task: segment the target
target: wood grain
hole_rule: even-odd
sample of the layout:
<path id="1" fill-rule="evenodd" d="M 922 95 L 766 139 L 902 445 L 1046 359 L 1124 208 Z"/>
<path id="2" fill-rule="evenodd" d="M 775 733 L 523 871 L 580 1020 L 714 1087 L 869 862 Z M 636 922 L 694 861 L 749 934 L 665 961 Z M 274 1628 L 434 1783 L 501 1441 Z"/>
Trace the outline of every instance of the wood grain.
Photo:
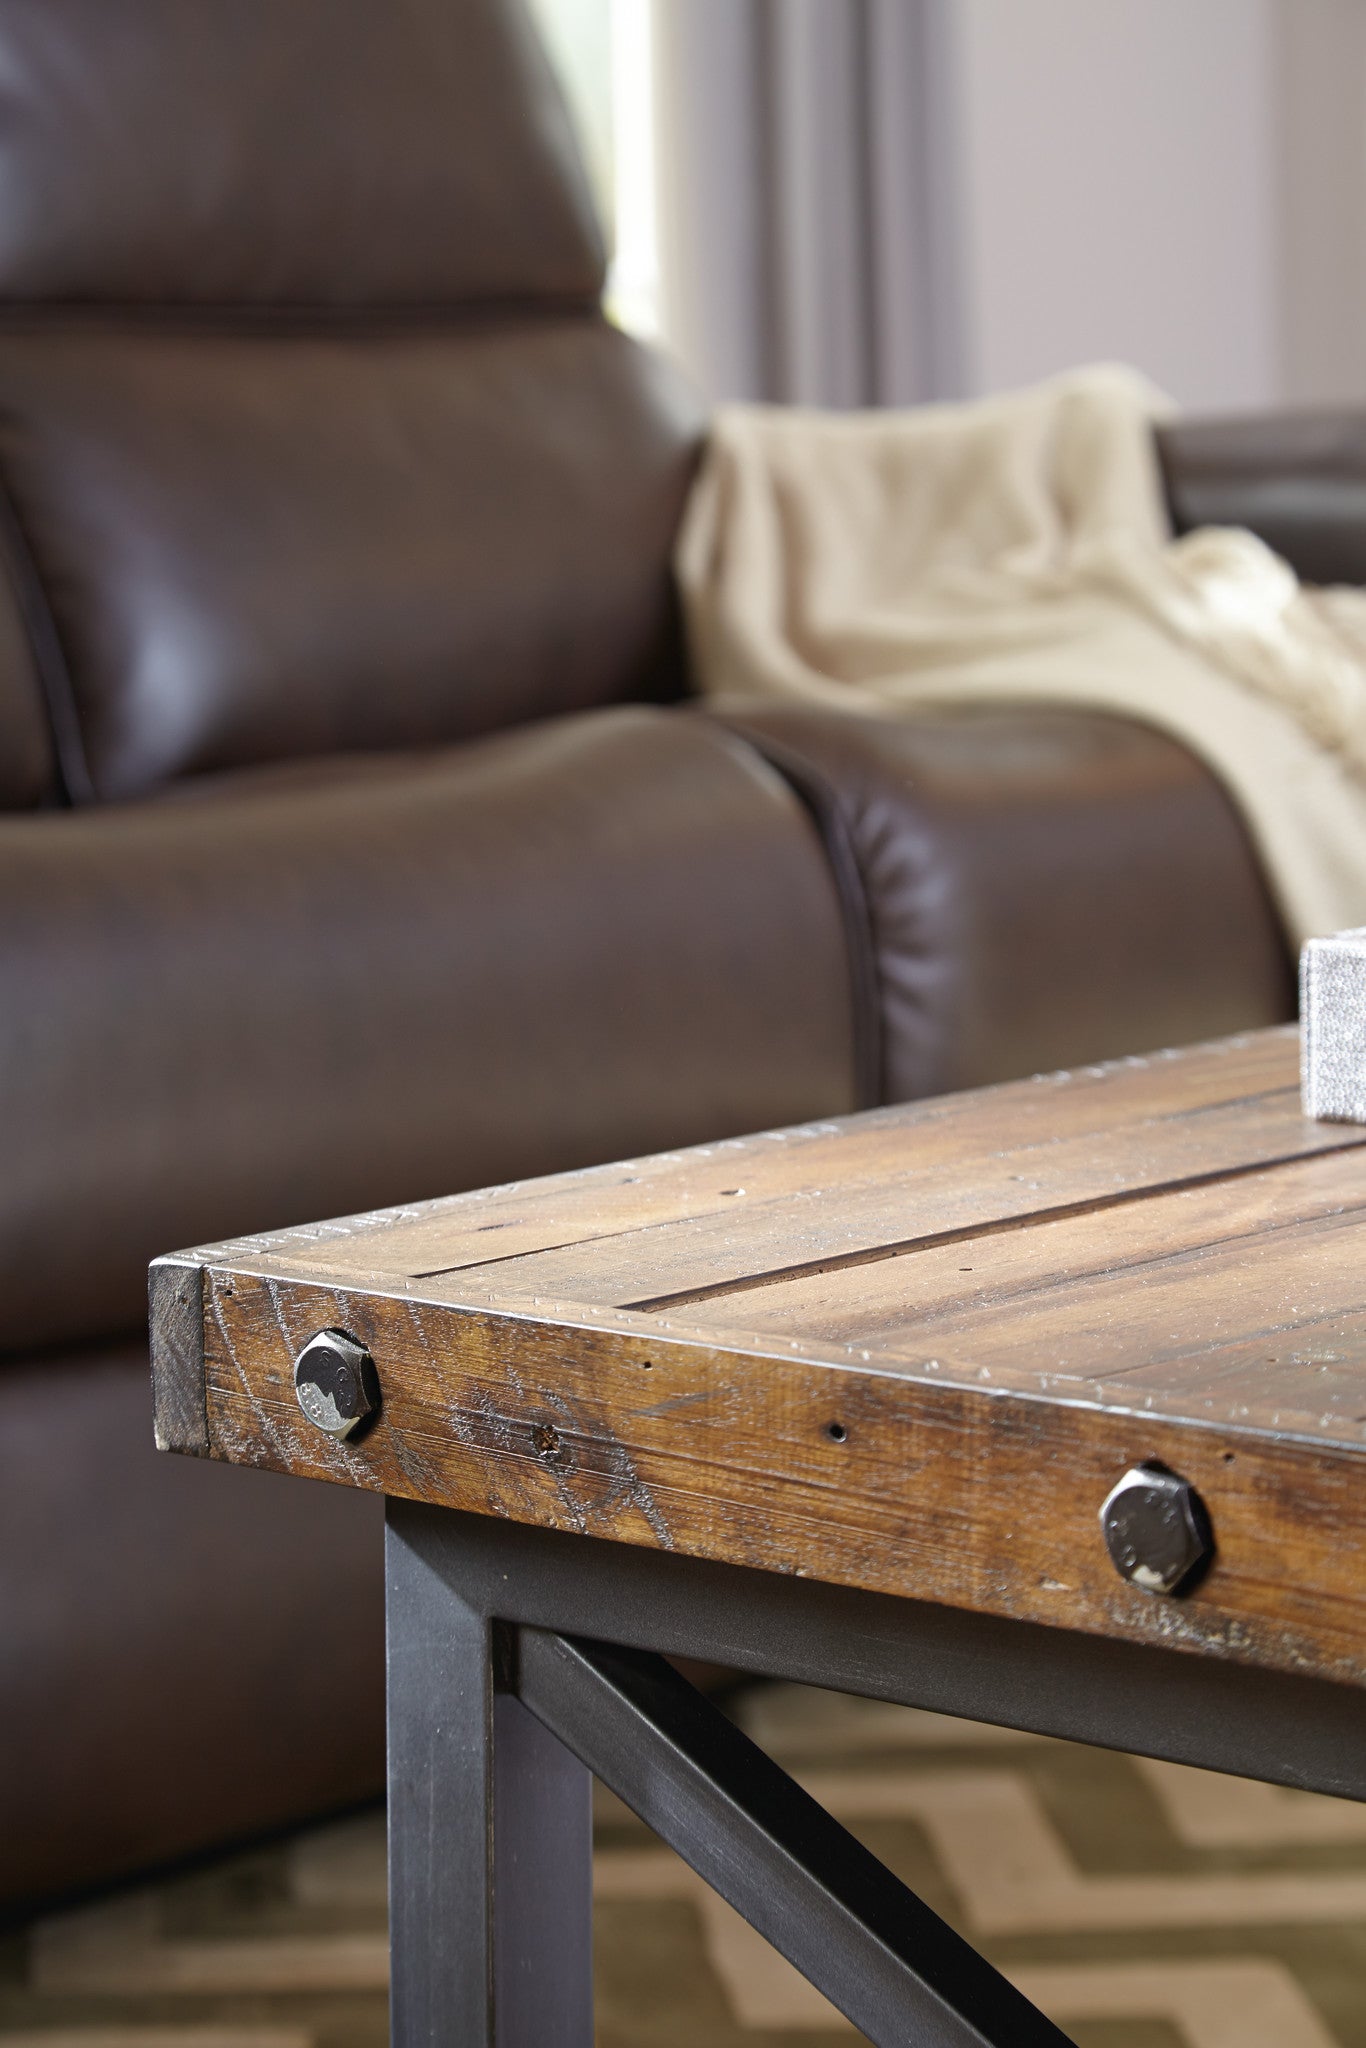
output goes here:
<path id="1" fill-rule="evenodd" d="M 540 1293 L 633 1307 L 674 1307 L 847 1264 L 856 1267 L 983 1233 L 1085 1211 L 1113 1211 L 1163 1190 L 1186 1187 L 1270 1162 L 1289 1163 L 1316 1151 L 1362 1146 L 1366 1133 L 1302 1124 L 1297 1103 L 1275 1095 L 1255 1106 L 1221 1105 L 1201 1116 L 1139 1126 L 1101 1142 L 1094 1132 L 1032 1144 L 956 1149 L 945 1159 L 935 1147 L 903 1147 L 903 1159 L 877 1178 L 840 1180 L 761 1198 L 741 1185 L 726 1211 L 692 1215 L 459 1272 L 457 1278 L 468 1299 L 487 1287 L 489 1300 Z"/>
<path id="2" fill-rule="evenodd" d="M 1366 1352 L 1342 1334 L 1366 1309 L 1366 1156 L 1352 1150 L 1152 1197 L 1130 1205 L 957 1241 L 900 1258 L 814 1275 L 690 1305 L 680 1312 L 699 1336 L 783 1339 L 856 1348 L 864 1360 L 918 1365 L 933 1355 L 937 1370 L 1043 1393 L 1069 1391 L 1098 1398 L 1106 1382 L 1151 1408 L 1166 1395 L 1168 1412 L 1209 1418 L 1366 1444 Z"/>
<path id="3" fill-rule="evenodd" d="M 501 1517 L 970 1608 L 1366 1681 L 1366 1454 L 1326 1461 L 1315 1448 L 1242 1430 L 1217 1430 L 809 1358 L 734 1352 L 645 1329 L 537 1321 L 243 1274 L 210 1272 L 207 1350 L 209 1424 L 217 1455 Z M 1119 1581 L 1103 1548 L 1097 1516 L 1104 1494 L 1130 1463 L 1155 1456 L 1178 1467 L 1204 1492 L 1216 1524 L 1219 1561 L 1192 1597 L 1159 1601 Z M 335 1444 L 304 1421 L 291 1392 L 292 1359 L 314 1329 L 335 1323 L 364 1339 L 379 1363 L 385 1403 L 377 1426 L 356 1445 Z"/>
<path id="4" fill-rule="evenodd" d="M 203 1373 L 183 1344 L 159 1347 L 170 1403 L 201 1401 L 212 1454 L 487 1514 L 1006 1615 L 1366 1682 L 1366 1130 L 1304 1122 L 1298 1111 L 1295 1033 L 1275 1031 L 1201 1048 L 214 1247 L 189 1256 L 205 1269 Z M 1219 1543 L 1215 1565 L 1189 1596 L 1154 1599 L 1119 1580 L 1100 1540 L 1099 1503 L 1127 1465 L 1152 1457 L 1178 1468 L 1205 1494 Z M 371 1346 L 385 1394 L 379 1420 L 358 1443 L 336 1445 L 305 1422 L 291 1391 L 294 1355 L 322 1326 L 344 1326 Z"/>
<path id="5" fill-rule="evenodd" d="M 208 1455 L 210 1447 L 206 1409 L 203 1333 L 202 1268 L 192 1258 L 167 1258 L 156 1261 L 149 1272 L 149 1306 L 153 1377 L 154 1432 L 157 1448 L 201 1456 Z"/>
<path id="6" fill-rule="evenodd" d="M 515 1259 L 521 1279 L 531 1278 L 530 1259 L 582 1247 L 623 1263 L 626 1285 L 641 1291 L 641 1255 L 667 1257 L 678 1225 L 704 1226 L 710 1251 L 730 1237 L 736 1249 L 771 1222 L 790 1243 L 806 1226 L 838 1234 L 839 1218 L 819 1211 L 864 1199 L 872 1209 L 872 1230 L 845 1228 L 842 1250 L 897 1235 L 877 1226 L 877 1205 L 895 1184 L 903 1201 L 949 1204 L 979 1186 L 978 1214 L 1003 1184 L 1012 1215 L 1029 1213 L 1033 1178 L 1047 1167 L 1060 1191 L 1070 1140 L 1087 1184 L 1113 1188 L 1126 1170 L 1133 1186 L 1176 1176 L 1178 1149 L 1189 1172 L 1362 1142 L 1351 1127 L 1307 1124 L 1298 1113 L 1296 1033 L 1274 1029 L 1233 1040 L 822 1122 L 206 1247 L 198 1256 L 252 1260 L 279 1270 L 355 1280 L 399 1276 L 419 1280 L 491 1266 L 486 1285 L 497 1291 Z M 614 1248 L 626 1234 L 636 1238 L 623 1262 Z M 635 1234 L 669 1226 L 643 1242 Z"/>

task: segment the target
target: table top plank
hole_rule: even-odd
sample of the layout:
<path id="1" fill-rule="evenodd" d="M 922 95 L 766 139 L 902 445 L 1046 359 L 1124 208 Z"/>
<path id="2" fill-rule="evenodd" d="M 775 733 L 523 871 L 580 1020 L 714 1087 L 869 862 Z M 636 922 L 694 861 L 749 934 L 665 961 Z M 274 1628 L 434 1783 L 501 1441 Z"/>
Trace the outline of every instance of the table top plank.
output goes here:
<path id="1" fill-rule="evenodd" d="M 1139 1199 L 1112 1199 L 1060 1214 L 1029 1217 L 1025 1228 L 991 1223 L 942 1243 L 924 1243 L 783 1277 L 715 1287 L 699 1298 L 661 1305 L 687 1316 L 696 1328 L 742 1323 L 755 1332 L 874 1338 L 949 1315 L 962 1328 L 978 1313 L 1006 1307 L 1058 1286 L 1081 1285 L 1101 1275 L 1125 1272 L 1226 1243 L 1261 1242 L 1280 1230 L 1318 1219 L 1342 1219 L 1366 1208 L 1366 1165 L 1360 1145 L 1267 1168 L 1239 1170 L 1218 1179 L 1145 1191 Z M 518 1261 L 506 1278 L 527 1270 Z"/>
<path id="2" fill-rule="evenodd" d="M 1104 1228 L 1133 1204 L 1270 1164 L 1290 1166 L 1313 1153 L 1361 1148 L 1366 1132 L 1303 1124 L 1297 1104 L 1279 1095 L 1258 1103 L 1255 1121 L 1239 1106 L 1135 1129 L 1121 1142 L 1099 1144 L 1095 1135 L 927 1163 L 918 1152 L 877 1179 L 807 1187 L 786 1196 L 756 1200 L 740 1185 L 728 1213 L 706 1213 L 457 1271 L 459 1284 L 470 1298 L 505 1299 L 540 1294 L 634 1307 L 679 1307 L 765 1284 L 800 1287 L 805 1276 L 840 1263 L 865 1273 L 872 1263 L 1026 1226 L 1028 1235 L 1076 1212 L 1099 1211 Z"/>
<path id="3" fill-rule="evenodd" d="M 627 1299 L 641 1288 L 641 1261 L 664 1261 L 659 1271 L 708 1284 L 723 1278 L 715 1259 L 761 1259 L 800 1238 L 814 1257 L 825 1247 L 858 1253 L 888 1240 L 887 1211 L 906 1210 L 910 1233 L 953 1227 L 997 1210 L 1025 1217 L 1039 1206 L 1037 1180 L 1046 1168 L 1052 1200 L 1086 1200 L 1124 1183 L 1134 1188 L 1361 1141 L 1349 1127 L 1306 1123 L 1299 1114 L 1296 1033 L 1273 1031 L 996 1087 L 400 1207 L 206 1247 L 225 1259 L 252 1255 L 278 1261 L 281 1271 L 424 1281 L 459 1272 L 495 1293 L 511 1265 L 546 1294 L 562 1290 L 559 1275 L 582 1253 L 607 1293 Z"/>
<path id="4" fill-rule="evenodd" d="M 954 1364 L 965 1379 L 1002 1374 L 1023 1391 L 1060 1392 L 1064 1380 L 1083 1396 L 1097 1383 L 1122 1378 L 1170 1396 L 1174 1413 L 1197 1385 L 1221 1384 L 1220 1414 L 1267 1428 L 1284 1428 L 1293 1412 L 1303 1433 L 1366 1443 L 1366 1354 L 1341 1341 L 1342 1323 L 1366 1309 L 1366 1160 L 1355 1149 L 1019 1230 L 1003 1231 L 772 1285 L 732 1291 L 675 1310 L 695 1334 L 728 1341 L 801 1338 L 806 1345 L 857 1347 L 861 1358 L 948 1373 Z M 1328 1330 L 1322 1342 L 1309 1334 L 1311 1325 Z"/>

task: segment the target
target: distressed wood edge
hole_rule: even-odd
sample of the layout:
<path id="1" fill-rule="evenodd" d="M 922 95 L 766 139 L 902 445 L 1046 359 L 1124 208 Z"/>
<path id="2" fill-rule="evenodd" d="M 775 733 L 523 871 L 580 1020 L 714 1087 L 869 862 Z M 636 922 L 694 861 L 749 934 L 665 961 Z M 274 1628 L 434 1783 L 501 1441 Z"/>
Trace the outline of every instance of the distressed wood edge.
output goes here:
<path id="1" fill-rule="evenodd" d="M 1126 1409 L 1099 1409 L 994 1387 L 957 1383 L 952 1390 L 968 1411 L 1025 1427 L 1041 1417 L 1045 1434 L 1032 1453 L 1030 1487 L 1054 1485 L 1056 1430 L 1079 1411 L 1087 1472 L 1082 1520 L 1088 1557 L 1101 1540 L 1091 1514 L 1117 1476 L 1146 1457 L 1157 1457 L 1186 1475 L 1206 1499 L 1225 1558 L 1188 1598 L 1162 1600 L 1110 1581 L 1108 1565 L 1086 1583 L 1060 1583 L 1014 1561 L 1008 1522 L 996 1555 L 1014 1588 L 1009 1597 L 971 1576 L 949 1588 L 922 1577 L 907 1583 L 891 1551 L 841 1564 L 823 1532 L 817 1550 L 802 1549 L 815 1524 L 771 1547 L 769 1523 L 747 1501 L 725 1493 L 727 1536 L 674 1530 L 653 1467 L 669 1447 L 643 1445 L 628 1422 L 601 1411 L 607 1392 L 594 1375 L 592 1439 L 624 1446 L 624 1466 L 580 1458 L 586 1439 L 536 1372 L 519 1373 L 506 1389 L 511 1408 L 494 1416 L 481 1401 L 454 1411 L 446 1399 L 415 1427 L 391 1414 L 375 1433 L 352 1444 L 328 1440 L 305 1423 L 287 1385 L 291 1332 L 330 1318 L 356 1330 L 385 1367 L 384 1329 L 373 1320 L 380 1302 L 411 1312 L 415 1305 L 401 1294 L 353 1296 L 301 1282 L 209 1270 L 207 1288 L 228 1279 L 228 1313 L 209 1308 L 206 1384 L 215 1458 L 425 1503 L 431 1507 L 723 1563 L 1054 1627 L 1366 1687 L 1366 1635 L 1248 1610 L 1222 1569 L 1242 1552 L 1242 1538 L 1226 1548 L 1228 1531 L 1254 1527 L 1241 1510 L 1231 1522 L 1222 1467 L 1289 1453 L 1298 1475 L 1297 1504 L 1305 1497 L 1305 1480 L 1334 1464 L 1366 1469 L 1366 1447 L 1326 1460 L 1322 1446 L 1204 1418 L 1193 1424 Z M 870 1367 L 780 1354 L 737 1351 L 673 1332 L 605 1330 L 593 1329 L 624 1356 L 649 1351 L 653 1372 L 701 1351 L 717 1366 L 761 1361 L 825 1381 L 807 1419 L 818 1425 L 828 1393 L 858 1400 L 861 1381 L 876 1403 L 901 1376 Z M 416 1323 L 411 1339 L 430 1360 L 446 1349 L 440 1323 L 471 1324 L 491 1343 L 522 1322 L 543 1340 L 551 1333 L 537 1318 L 440 1303 Z M 535 1431 L 548 1422 L 573 1437 L 574 1462 L 590 1491 L 571 1502 L 558 1463 L 548 1468 Z M 248 1308 L 236 1283 L 255 1279 L 264 1291 L 265 1352 L 236 1320 Z M 1244 1502 L 1258 1494 L 1256 1555 L 1266 1547 L 1266 1483 L 1243 1470 L 1233 1484 Z M 1029 1496 L 1012 1491 L 1019 1515 L 1030 1515 Z M 688 1498 L 711 1497 L 691 1475 Z M 224 1347 L 222 1378 L 212 1364 L 220 1338 Z M 961 1433 L 966 1442 L 982 1434 L 970 1418 Z M 623 1471 L 642 1484 L 622 1491 Z M 946 1391 L 920 1379 L 920 1394 Z M 850 1416 L 861 1430 L 870 1417 Z"/>
<path id="2" fill-rule="evenodd" d="M 1069 1380 L 1063 1372 L 984 1376 L 978 1364 L 943 1347 L 917 1364 L 890 1359 L 858 1346 L 747 1335 L 742 1329 L 695 1327 L 630 1310 L 573 1301 L 477 1301 L 413 1291 L 384 1276 L 378 1285 L 370 1277 L 302 1275 L 265 1261 L 199 1267 L 200 1286 L 208 1296 L 223 1282 L 231 1293 L 239 1281 L 265 1289 L 275 1315 L 316 1301 L 315 1323 L 329 1315 L 362 1330 L 374 1303 L 387 1302 L 417 1318 L 427 1316 L 472 1325 L 489 1337 L 517 1332 L 605 1340 L 627 1362 L 646 1352 L 681 1365 L 700 1355 L 726 1370 L 799 1366 L 828 1378 L 832 1395 L 860 1382 L 966 1399 L 985 1421 L 1005 1407 L 1052 1417 L 1062 1411 L 1099 1422 L 1177 1430 L 1252 1450 L 1281 1447 L 1353 1467 L 1366 1467 L 1366 1423 L 1356 1438 L 1309 1427 L 1308 1414 L 1291 1411 L 1275 1424 L 1248 1415 L 1242 1404 L 1195 1413 L 1192 1406 L 1168 1406 L 1147 1387 L 1139 1397 L 1123 1382 Z M 343 1474 L 309 1469 L 305 1475 L 378 1491 L 351 1445 L 334 1445 L 346 1455 Z M 207 1408 L 211 1380 L 200 1323 L 199 1369 Z M 232 1454 L 210 1441 L 208 1455 L 233 1462 Z M 284 1400 L 281 1413 L 294 1418 L 294 1401 Z M 212 1298 L 204 1302 L 202 1316 L 213 1315 Z M 275 1469 L 291 1472 L 294 1466 L 282 1461 Z"/>
<path id="3" fill-rule="evenodd" d="M 196 1259 L 173 1255 L 153 1261 L 148 1276 L 150 1346 L 155 1440 L 157 1450 L 202 1457 L 211 1456 L 207 1408 L 203 1319 L 203 1266 Z"/>
<path id="4" fill-rule="evenodd" d="M 849 1378 L 888 1381 L 912 1388 L 974 1397 L 985 1417 L 1002 1401 L 1017 1401 L 1047 1412 L 1065 1409 L 1089 1416 L 1126 1419 L 1139 1426 L 1165 1424 L 1215 1435 L 1248 1445 L 1284 1444 L 1336 1459 L 1366 1462 L 1366 1417 L 1353 1436 L 1336 1420 L 1332 1432 L 1313 1425 L 1313 1410 L 1280 1408 L 1275 1423 L 1248 1415 L 1244 1403 L 1204 1398 L 1204 1413 L 1164 1391 L 1130 1389 L 1123 1377 L 1091 1381 L 1062 1372 L 998 1370 L 986 1378 L 979 1363 L 944 1346 L 928 1346 L 918 1363 L 874 1353 L 860 1343 L 794 1339 L 746 1333 L 742 1325 L 690 1325 L 686 1319 L 566 1299 L 477 1299 L 426 1289 L 392 1274 L 320 1270 L 303 1274 L 285 1262 L 267 1258 L 225 1263 L 193 1252 L 179 1258 L 199 1267 L 204 1317 L 212 1314 L 212 1292 L 219 1283 L 260 1283 L 277 1305 L 289 1297 L 317 1298 L 322 1318 L 363 1320 L 369 1301 L 388 1301 L 413 1314 L 466 1318 L 485 1326 L 619 1340 L 629 1348 L 684 1356 L 703 1352 L 732 1366 L 801 1364 L 830 1374 L 833 1391 Z M 208 1405 L 209 1383 L 201 1325 L 200 1372 Z M 205 1455 L 233 1462 L 231 1454 L 216 1447 L 210 1432 Z M 365 1481 L 349 1477 L 341 1483 L 365 1485 Z"/>

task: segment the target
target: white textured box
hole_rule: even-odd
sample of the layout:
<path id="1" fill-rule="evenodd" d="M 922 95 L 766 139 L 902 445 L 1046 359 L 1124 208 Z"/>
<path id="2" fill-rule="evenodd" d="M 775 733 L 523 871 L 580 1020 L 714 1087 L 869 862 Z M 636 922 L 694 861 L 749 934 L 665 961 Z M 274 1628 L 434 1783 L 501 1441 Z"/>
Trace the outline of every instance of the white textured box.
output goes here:
<path id="1" fill-rule="evenodd" d="M 1300 987 L 1302 1092 L 1305 1115 L 1318 1119 L 1366 1123 L 1366 927 L 1308 941 L 1301 954 Z"/>

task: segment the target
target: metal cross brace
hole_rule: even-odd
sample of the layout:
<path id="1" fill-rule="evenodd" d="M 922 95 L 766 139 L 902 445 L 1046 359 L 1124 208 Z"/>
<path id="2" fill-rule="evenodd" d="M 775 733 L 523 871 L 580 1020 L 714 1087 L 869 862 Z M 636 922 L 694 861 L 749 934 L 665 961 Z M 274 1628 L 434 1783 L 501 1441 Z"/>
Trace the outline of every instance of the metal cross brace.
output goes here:
<path id="1" fill-rule="evenodd" d="M 706 1658 L 814 1684 L 1363 1798 L 1366 1769 L 1356 1689 L 840 1589 L 394 1501 L 388 1510 L 391 1997 L 395 2048 L 590 2048 L 593 2041 L 591 1781 L 595 1774 L 881 2048 L 1065 2048 L 1068 2039 L 656 1652 Z"/>

